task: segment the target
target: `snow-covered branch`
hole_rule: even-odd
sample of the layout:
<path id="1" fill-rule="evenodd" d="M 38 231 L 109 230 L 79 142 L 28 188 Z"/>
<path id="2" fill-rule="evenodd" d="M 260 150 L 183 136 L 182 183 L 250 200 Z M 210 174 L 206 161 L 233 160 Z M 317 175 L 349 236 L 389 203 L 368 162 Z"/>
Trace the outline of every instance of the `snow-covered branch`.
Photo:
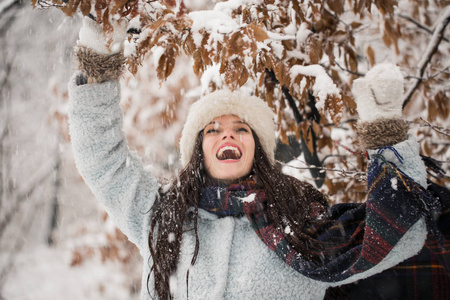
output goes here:
<path id="1" fill-rule="evenodd" d="M 424 54 L 423 53 L 422 58 L 418 65 L 418 69 L 416 77 L 415 82 L 407 92 L 405 96 L 403 103 L 403 108 L 408 104 L 412 97 L 412 96 L 423 80 L 423 77 L 426 69 L 433 56 L 437 51 L 440 44 L 444 36 L 444 32 L 446 28 L 450 21 L 450 7 L 447 7 L 442 14 L 438 21 L 435 27 L 433 35 Z"/>
<path id="2" fill-rule="evenodd" d="M 425 31 L 430 34 L 433 34 L 433 30 L 422 24 L 414 19 L 410 16 L 402 14 L 399 14 L 398 16 L 409 21 L 410 22 L 414 24 L 419 28 Z M 447 42 L 449 42 L 449 39 L 445 37 L 443 37 L 443 40 Z"/>
<path id="3" fill-rule="evenodd" d="M 422 118 L 419 118 L 427 124 L 421 124 L 421 126 L 426 126 L 431 128 L 437 132 L 446 136 L 449 136 L 450 138 L 450 129 L 442 128 L 444 127 L 434 125 L 432 124 L 428 121 Z"/>
<path id="4" fill-rule="evenodd" d="M 343 169 L 331 168 L 313 166 L 307 165 L 306 167 L 302 167 L 294 166 L 287 164 L 281 164 L 285 167 L 287 167 L 299 170 L 312 170 L 310 169 L 318 170 L 321 172 L 337 172 L 340 177 L 350 177 L 354 178 L 359 181 L 365 181 L 367 180 L 367 176 L 366 172 L 358 171 L 351 171 Z"/>

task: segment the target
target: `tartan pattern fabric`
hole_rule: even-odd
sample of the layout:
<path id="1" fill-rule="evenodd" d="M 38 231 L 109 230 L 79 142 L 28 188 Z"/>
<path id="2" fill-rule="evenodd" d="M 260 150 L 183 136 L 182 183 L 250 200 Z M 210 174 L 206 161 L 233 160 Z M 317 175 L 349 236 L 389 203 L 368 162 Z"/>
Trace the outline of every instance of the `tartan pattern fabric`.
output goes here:
<path id="1" fill-rule="evenodd" d="M 326 223 L 322 222 L 320 226 L 312 226 L 304 231 L 314 238 L 328 246 L 318 253 L 313 253 L 317 259 L 307 260 L 290 245 L 284 236 L 267 217 L 265 213 L 265 197 L 264 190 L 257 186 L 256 182 L 251 180 L 227 187 L 209 187 L 204 189 L 199 207 L 219 216 L 247 216 L 256 233 L 266 246 L 273 251 L 286 263 L 301 274 L 320 281 L 335 282 L 343 280 L 353 275 L 367 270 L 378 264 L 392 249 L 403 235 L 424 215 L 427 219 L 427 226 L 434 229 L 436 222 L 433 217 L 437 215 L 441 207 L 428 191 L 424 190 L 412 180 L 402 173 L 391 163 L 384 161 L 382 157 L 376 157 L 369 166 L 368 179 L 368 200 L 362 204 L 349 204 L 332 206 Z M 435 239 L 434 250 L 437 256 L 441 255 L 441 262 L 435 262 L 436 265 L 444 263 L 443 267 L 448 274 L 448 260 L 445 241 L 441 236 L 440 241 Z"/>
<path id="2" fill-rule="evenodd" d="M 325 298 L 326 300 L 339 299 L 346 300 L 363 299 L 367 300 L 376 299 L 412 299 L 416 300 L 423 299 L 445 300 L 450 299 L 450 190 L 430 182 L 428 191 L 433 197 L 439 201 L 442 207 L 442 212 L 436 221 L 439 228 L 439 232 L 443 235 L 443 240 L 438 240 L 434 234 L 429 234 L 424 247 L 416 256 L 412 257 L 385 271 L 354 283 L 328 289 Z M 354 208 L 353 204 L 340 204 L 340 210 L 343 211 Z"/>
<path id="3" fill-rule="evenodd" d="M 252 179 L 227 186 L 212 186 L 203 189 L 202 196 L 199 207 L 220 217 L 231 216 L 242 216 L 246 214 L 259 213 L 257 212 L 263 213 L 265 208 L 264 201 L 256 200 L 258 201 L 250 201 L 254 199 L 265 199 L 265 194 L 263 189 L 257 187 L 256 182 Z"/>

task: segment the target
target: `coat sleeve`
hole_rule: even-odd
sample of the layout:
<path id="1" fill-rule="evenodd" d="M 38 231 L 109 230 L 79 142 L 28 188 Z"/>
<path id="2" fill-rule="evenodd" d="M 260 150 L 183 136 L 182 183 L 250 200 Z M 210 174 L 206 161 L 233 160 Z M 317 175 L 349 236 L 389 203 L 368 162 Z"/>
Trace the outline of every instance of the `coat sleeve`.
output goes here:
<path id="1" fill-rule="evenodd" d="M 360 231 L 361 237 L 361 244 L 357 246 L 358 252 L 357 260 L 346 270 L 342 270 L 349 273 L 348 278 L 336 281 L 333 285 L 338 285 L 351 282 L 374 275 L 392 267 L 420 252 L 424 245 L 427 236 L 426 215 L 429 211 L 432 200 L 426 192 L 427 182 L 425 166 L 419 154 L 419 145 L 411 136 L 409 139 L 390 147 L 385 147 L 375 150 L 369 150 L 370 163 L 369 161 L 367 185 L 368 193 L 367 201 L 363 205 L 365 212 L 365 218 L 353 234 Z M 343 220 L 350 221 L 349 216 L 343 215 L 338 222 Z"/>
<path id="2" fill-rule="evenodd" d="M 69 121 L 71 140 L 77 167 L 81 175 L 96 197 L 105 207 L 111 219 L 128 238 L 140 248 L 147 242 L 147 238 L 152 206 L 158 189 L 157 181 L 152 174 L 144 169 L 141 161 L 135 153 L 130 152 L 122 127 L 123 113 L 119 105 L 120 97 L 120 86 L 118 81 L 108 81 L 103 83 L 83 84 L 85 77 L 78 71 L 72 78 L 69 84 Z"/>
<path id="3" fill-rule="evenodd" d="M 450 299 L 450 251 L 448 251 L 450 244 L 450 190 L 444 187 L 431 182 L 427 189 L 442 206 L 442 214 L 436 219 L 439 231 L 438 237 L 432 232 L 428 234 L 425 245 L 419 253 L 395 266 L 382 272 L 356 282 L 327 289 L 326 295 L 324 299 L 328 300 L 339 299 L 443 299 Z"/>
<path id="4" fill-rule="evenodd" d="M 393 146 L 383 148 L 371 153 L 368 171 L 367 187 L 368 191 L 367 202 L 360 204 L 344 204 L 333 206 L 327 219 L 307 229 L 311 237 L 323 243 L 323 247 L 314 261 L 306 262 L 302 260 L 299 268 L 299 272 L 311 278 L 324 282 L 331 286 L 336 286 L 356 281 L 384 271 L 417 254 L 423 247 L 427 236 L 426 215 L 430 214 L 429 205 L 432 201 L 421 183 L 426 181 L 426 172 L 425 167 L 418 153 L 418 145 L 412 138 Z"/>

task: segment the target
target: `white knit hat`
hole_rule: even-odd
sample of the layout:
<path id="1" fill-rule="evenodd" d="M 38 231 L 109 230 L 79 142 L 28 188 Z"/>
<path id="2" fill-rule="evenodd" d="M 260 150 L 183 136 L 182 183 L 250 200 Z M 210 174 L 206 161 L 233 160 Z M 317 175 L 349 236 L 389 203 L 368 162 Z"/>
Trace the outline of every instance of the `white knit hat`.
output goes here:
<path id="1" fill-rule="evenodd" d="M 275 138 L 275 125 L 273 119 L 273 113 L 265 101 L 257 97 L 245 95 L 239 92 L 233 92 L 226 90 L 219 90 L 202 97 L 191 106 L 182 133 L 180 141 L 181 163 L 184 168 L 187 165 L 193 153 L 194 146 L 199 132 L 215 118 L 225 115 L 234 115 L 245 121 L 257 135 L 266 154 L 272 163 L 274 162 Z"/>

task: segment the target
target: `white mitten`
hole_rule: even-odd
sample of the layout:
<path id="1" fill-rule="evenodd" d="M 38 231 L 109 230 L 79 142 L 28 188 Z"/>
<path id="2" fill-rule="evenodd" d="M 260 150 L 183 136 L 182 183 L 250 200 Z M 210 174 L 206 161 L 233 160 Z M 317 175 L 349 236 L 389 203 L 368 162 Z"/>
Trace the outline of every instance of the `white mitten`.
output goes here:
<path id="1" fill-rule="evenodd" d="M 99 54 L 109 55 L 119 53 L 123 48 L 123 43 L 126 37 L 127 33 L 127 28 L 128 22 L 123 19 L 116 21 L 111 22 L 113 27 L 113 39 L 111 44 L 109 48 L 108 48 L 106 39 L 103 34 L 102 26 L 92 19 L 88 17 L 83 17 L 83 25 L 79 33 L 79 39 L 77 42 L 78 45 L 87 47 Z"/>
<path id="2" fill-rule="evenodd" d="M 357 105 L 357 110 L 361 121 L 371 122 L 382 118 L 389 119 L 402 117 L 403 87 L 403 76 L 400 70 L 396 65 L 389 63 L 375 65 L 371 70 L 367 72 L 364 78 L 359 78 L 354 81 L 352 89 Z"/>

